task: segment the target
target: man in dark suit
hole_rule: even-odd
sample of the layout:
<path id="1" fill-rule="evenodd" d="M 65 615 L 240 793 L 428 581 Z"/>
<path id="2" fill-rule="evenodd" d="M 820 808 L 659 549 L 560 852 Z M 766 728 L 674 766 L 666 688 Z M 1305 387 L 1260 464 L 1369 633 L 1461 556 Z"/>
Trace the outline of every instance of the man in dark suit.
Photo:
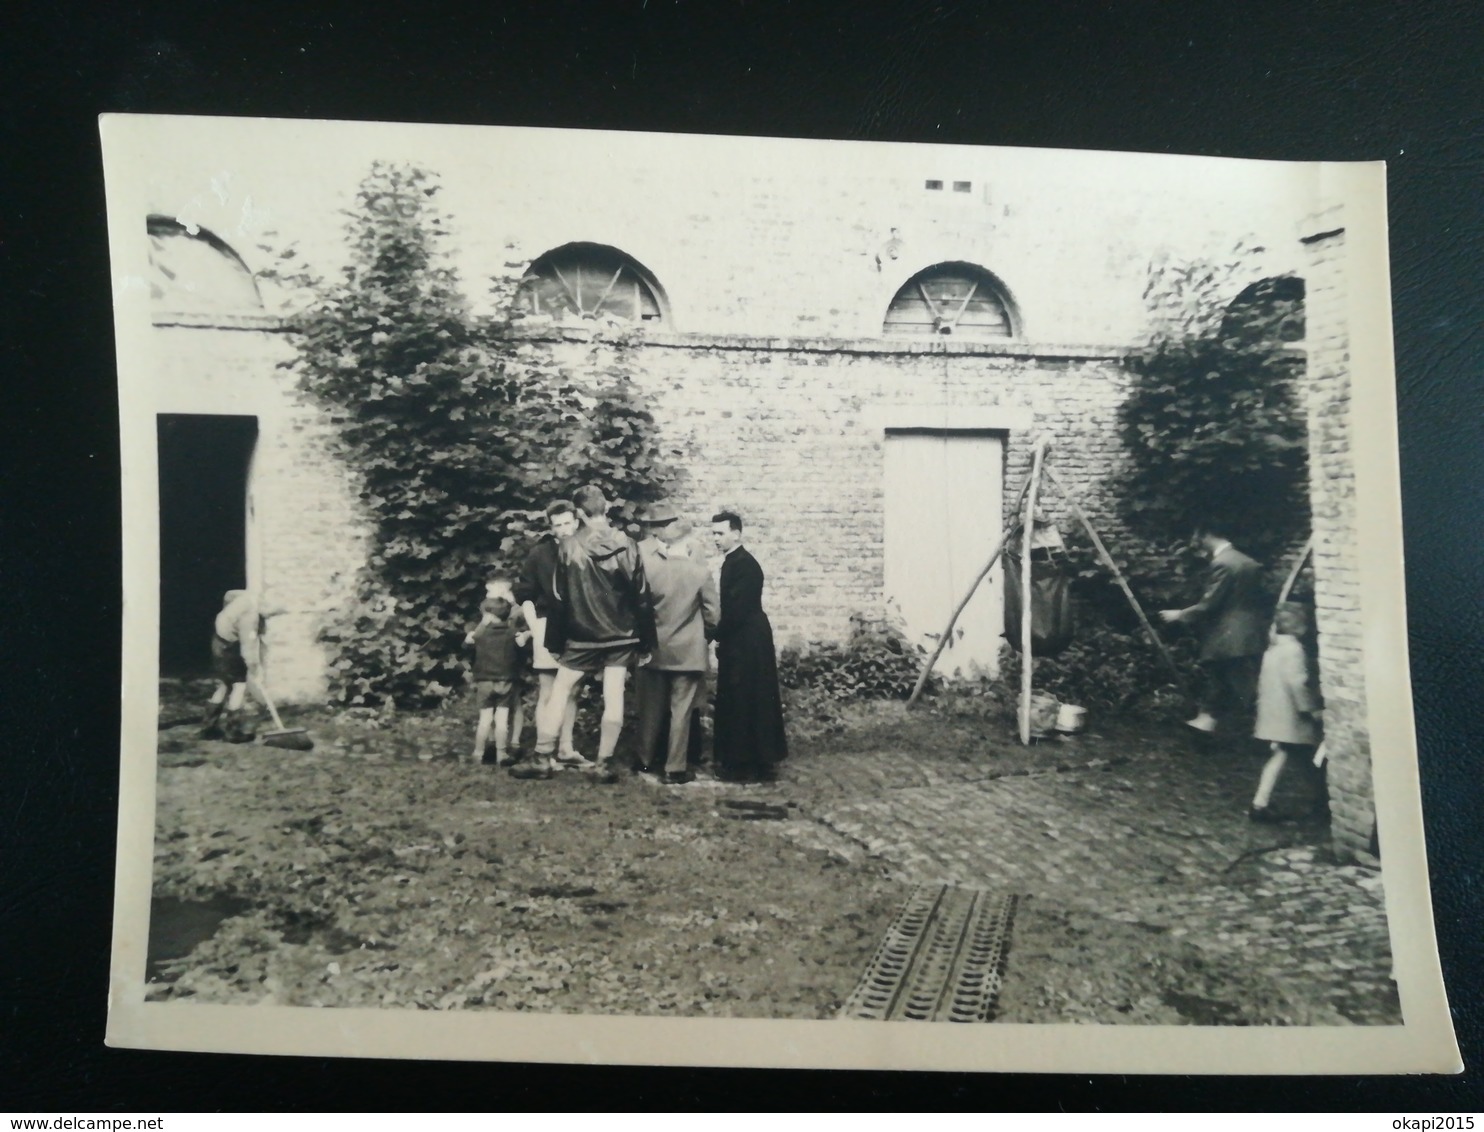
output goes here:
<path id="1" fill-rule="evenodd" d="M 758 561 L 742 546 L 742 520 L 734 512 L 721 512 L 713 517 L 712 534 L 715 545 L 725 556 L 720 573 L 720 621 L 716 630 L 717 652 L 717 687 L 714 720 L 714 747 L 719 777 L 732 781 L 763 781 L 773 778 L 773 766 L 787 755 L 776 655 L 770 623 L 760 604 L 765 578 Z"/>
<path id="2" fill-rule="evenodd" d="M 1196 624 L 1201 640 L 1199 660 L 1203 675 L 1198 715 L 1186 724 L 1202 732 L 1214 732 L 1219 714 L 1236 713 L 1244 729 L 1252 713 L 1257 674 L 1268 639 L 1269 613 L 1262 589 L 1261 567 L 1254 560 L 1234 548 L 1222 532 L 1209 528 L 1198 537 L 1212 560 L 1204 592 L 1198 603 L 1184 609 L 1159 612 L 1164 622 Z"/>
<path id="3" fill-rule="evenodd" d="M 719 603 L 717 588 L 705 564 L 691 557 L 686 539 L 692 529 L 665 504 L 651 505 L 644 521 L 650 534 L 640 545 L 655 610 L 657 645 L 649 664 L 635 671 L 639 752 L 640 769 L 656 769 L 657 755 L 668 722 L 663 779 L 667 785 L 681 785 L 695 779 L 688 765 L 693 710 L 704 687 L 708 663 L 708 644 L 718 623 Z"/>

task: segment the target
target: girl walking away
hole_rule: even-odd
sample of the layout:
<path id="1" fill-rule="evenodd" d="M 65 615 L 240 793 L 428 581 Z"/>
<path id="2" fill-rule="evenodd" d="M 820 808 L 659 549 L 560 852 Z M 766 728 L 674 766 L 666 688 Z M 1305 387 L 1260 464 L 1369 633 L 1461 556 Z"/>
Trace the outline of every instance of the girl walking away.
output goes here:
<path id="1" fill-rule="evenodd" d="M 1312 767 L 1316 750 L 1322 739 L 1323 704 L 1315 689 L 1311 667 L 1303 642 L 1308 638 L 1308 618 L 1304 606 L 1285 601 L 1276 609 L 1269 645 L 1262 659 L 1258 687 L 1256 738 L 1269 741 L 1272 753 L 1264 767 L 1248 814 L 1253 822 L 1275 822 L 1269 806 L 1274 789 L 1290 757 L 1302 760 L 1306 767 Z"/>
<path id="2" fill-rule="evenodd" d="M 486 598 L 480 605 L 482 620 L 464 639 L 475 648 L 474 675 L 478 716 L 471 762 L 477 766 L 483 763 L 489 735 L 493 726 L 497 766 L 505 766 L 514 761 L 511 752 L 512 743 L 518 743 L 523 724 L 522 691 L 522 649 L 530 633 L 518 629 L 514 623 L 518 613 L 508 597 L 498 594 Z"/>

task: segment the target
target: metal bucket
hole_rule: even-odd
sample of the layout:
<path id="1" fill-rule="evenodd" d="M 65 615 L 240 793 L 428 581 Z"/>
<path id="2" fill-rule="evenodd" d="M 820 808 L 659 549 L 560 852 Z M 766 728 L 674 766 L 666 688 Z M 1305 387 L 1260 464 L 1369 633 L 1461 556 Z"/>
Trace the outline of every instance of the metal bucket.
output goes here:
<path id="1" fill-rule="evenodd" d="M 1084 707 L 1064 703 L 1059 705 L 1056 720 L 1056 731 L 1066 734 L 1074 734 L 1083 730 L 1086 723 L 1086 711 Z"/>

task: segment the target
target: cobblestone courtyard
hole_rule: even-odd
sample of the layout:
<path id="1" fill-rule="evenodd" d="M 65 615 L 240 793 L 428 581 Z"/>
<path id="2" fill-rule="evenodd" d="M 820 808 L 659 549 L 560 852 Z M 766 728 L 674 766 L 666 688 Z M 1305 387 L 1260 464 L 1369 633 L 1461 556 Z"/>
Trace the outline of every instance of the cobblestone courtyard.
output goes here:
<path id="1" fill-rule="evenodd" d="M 183 727 L 162 739 L 150 998 L 197 1001 L 811 1017 L 835 1016 L 912 884 L 943 883 L 1018 895 L 997 1020 L 1015 1022 L 1254 1024 L 1398 1024 L 1379 871 L 1330 859 L 1322 819 L 1253 826 L 1244 813 L 1261 756 L 1193 744 L 1177 725 L 1141 730 L 1124 724 L 1022 749 L 1000 724 L 884 703 L 855 713 L 842 734 L 798 742 L 776 785 L 666 787 L 636 776 L 604 788 L 571 771 L 550 782 L 522 782 L 456 761 L 468 727 L 455 712 L 368 729 L 320 715 L 304 717 L 320 742 L 312 754 L 194 741 Z M 1308 808 L 1296 775 L 1277 802 L 1293 816 Z M 206 909 L 203 928 L 183 928 L 179 909 Z"/>
<path id="2" fill-rule="evenodd" d="M 1399 1023 L 1379 870 L 1332 861 L 1322 818 L 1309 816 L 1309 801 L 1291 771 L 1282 805 L 1300 820 L 1272 826 L 1249 823 L 1245 812 L 1262 756 L 1188 739 L 1177 724 L 1140 737 L 1125 729 L 1039 745 L 1026 754 L 1033 766 L 996 774 L 992 760 L 946 762 L 930 750 L 898 748 L 800 764 L 793 793 L 818 822 L 885 865 L 892 880 L 990 888 L 1024 895 L 1010 949 L 999 1020 L 1191 1021 L 1217 1024 L 1253 1020 L 1252 1014 L 1300 1024 Z M 1260 994 L 1260 1001 L 1228 1001 L 1232 992 Z M 1183 966 L 1187 986 L 1170 985 L 1170 975 Z"/>

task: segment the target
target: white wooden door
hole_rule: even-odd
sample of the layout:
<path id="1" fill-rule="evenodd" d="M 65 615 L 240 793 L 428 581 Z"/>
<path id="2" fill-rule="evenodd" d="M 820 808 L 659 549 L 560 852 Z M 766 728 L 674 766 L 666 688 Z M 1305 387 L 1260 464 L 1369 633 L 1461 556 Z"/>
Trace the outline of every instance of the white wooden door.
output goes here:
<path id="1" fill-rule="evenodd" d="M 888 610 L 899 614 L 911 638 L 933 649 L 952 611 L 980 570 L 1002 532 L 1002 445 L 1000 437 L 981 433 L 929 432 L 887 432 L 885 447 L 884 510 L 884 558 L 885 592 Z M 996 676 L 1003 623 L 1001 567 L 998 563 L 959 617 L 949 643 L 935 666 L 938 673 L 968 675 L 977 671 Z"/>

